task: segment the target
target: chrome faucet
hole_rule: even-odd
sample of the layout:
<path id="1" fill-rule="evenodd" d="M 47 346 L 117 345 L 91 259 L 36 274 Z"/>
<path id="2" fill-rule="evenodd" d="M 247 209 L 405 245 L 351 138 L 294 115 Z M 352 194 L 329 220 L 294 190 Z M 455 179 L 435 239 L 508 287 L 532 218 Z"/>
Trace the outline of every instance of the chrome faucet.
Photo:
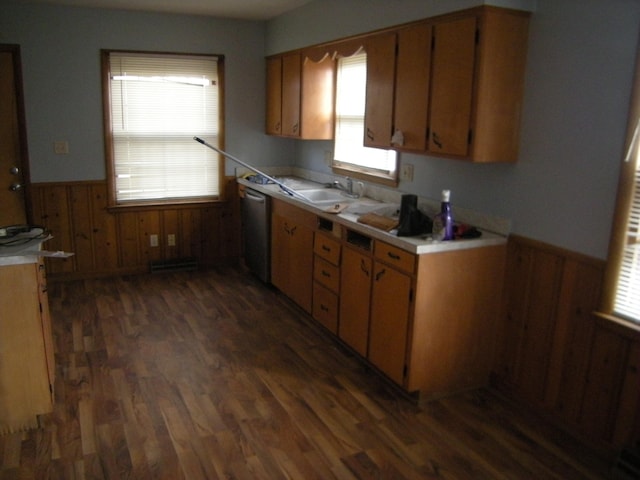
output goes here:
<path id="1" fill-rule="evenodd" d="M 337 180 L 336 180 L 326 186 L 331 188 L 335 188 L 343 191 L 345 195 L 351 198 L 359 198 L 360 194 L 354 191 L 353 184 L 353 180 L 349 177 L 345 177 L 346 185 L 344 185 Z"/>

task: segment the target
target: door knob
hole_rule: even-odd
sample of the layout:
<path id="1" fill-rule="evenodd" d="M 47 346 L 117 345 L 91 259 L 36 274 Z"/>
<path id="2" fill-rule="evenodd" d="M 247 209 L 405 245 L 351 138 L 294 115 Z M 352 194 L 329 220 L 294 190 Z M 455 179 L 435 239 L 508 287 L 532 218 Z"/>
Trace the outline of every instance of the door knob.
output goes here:
<path id="1" fill-rule="evenodd" d="M 9 188 L 10 190 L 15 192 L 21 190 L 23 186 L 22 184 L 18 183 L 13 183 Z"/>
<path id="2" fill-rule="evenodd" d="M 10 167 L 9 173 L 12 175 L 18 175 L 20 172 L 19 168 L 15 166 L 14 165 L 11 169 Z"/>

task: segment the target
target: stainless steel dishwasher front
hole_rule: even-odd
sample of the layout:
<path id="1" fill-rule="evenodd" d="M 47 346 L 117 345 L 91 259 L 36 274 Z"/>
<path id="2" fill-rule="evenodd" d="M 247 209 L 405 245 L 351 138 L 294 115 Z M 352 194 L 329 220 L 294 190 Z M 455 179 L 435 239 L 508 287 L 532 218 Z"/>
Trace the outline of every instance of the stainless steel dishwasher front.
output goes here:
<path id="1" fill-rule="evenodd" d="M 244 197 L 242 200 L 242 219 L 243 239 L 245 263 L 248 268 L 265 283 L 270 282 L 271 215 L 270 200 L 269 196 L 250 188 L 246 188 Z"/>

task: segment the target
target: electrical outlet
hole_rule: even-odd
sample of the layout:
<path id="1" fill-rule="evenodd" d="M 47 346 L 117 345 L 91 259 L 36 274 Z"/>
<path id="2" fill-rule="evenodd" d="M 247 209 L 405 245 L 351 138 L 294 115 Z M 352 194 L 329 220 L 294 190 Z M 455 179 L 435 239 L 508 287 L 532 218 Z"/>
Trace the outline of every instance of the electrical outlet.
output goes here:
<path id="1" fill-rule="evenodd" d="M 158 247 L 159 243 L 158 242 L 158 235 L 156 234 L 152 234 L 149 236 L 150 242 L 150 246 L 153 247 Z"/>
<path id="2" fill-rule="evenodd" d="M 176 244 L 175 234 L 168 234 L 167 239 L 167 245 L 170 246 L 175 246 Z"/>
<path id="3" fill-rule="evenodd" d="M 403 164 L 401 165 L 400 176 L 400 180 L 407 181 L 413 181 L 413 172 L 414 166 L 411 164 Z"/>

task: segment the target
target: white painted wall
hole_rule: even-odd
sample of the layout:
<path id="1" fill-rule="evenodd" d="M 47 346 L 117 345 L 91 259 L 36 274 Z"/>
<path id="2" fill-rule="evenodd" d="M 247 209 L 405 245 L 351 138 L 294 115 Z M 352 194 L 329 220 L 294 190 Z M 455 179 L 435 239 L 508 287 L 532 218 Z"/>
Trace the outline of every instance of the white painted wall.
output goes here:
<path id="1" fill-rule="evenodd" d="M 55 182 L 105 179 L 105 171 L 101 93 L 100 49 L 120 49 L 219 54 L 225 55 L 226 95 L 226 149 L 237 157 L 258 165 L 286 165 L 291 163 L 295 145 L 291 142 L 266 136 L 264 132 L 265 84 L 264 49 L 265 23 L 261 22 L 231 20 L 202 17 L 77 8 L 0 1 L 0 43 L 20 44 L 23 70 L 31 176 L 33 182 Z M 70 155 L 55 155 L 53 149 L 54 140 L 69 140 Z M 233 173 L 234 164 L 227 162 L 227 173 Z"/>
<path id="2" fill-rule="evenodd" d="M 32 180 L 37 183 L 105 179 L 99 56 L 100 48 L 113 48 L 225 54 L 226 60 L 226 93 L 227 151 L 258 166 L 296 165 L 322 172 L 329 172 L 323 162 L 325 149 L 331 149 L 331 142 L 307 142 L 272 138 L 264 135 L 264 54 L 283 51 L 434 15 L 445 11 L 445 0 L 317 0 L 267 23 L 197 17 L 59 7 L 0 0 L 0 42 L 21 45 Z M 520 159 L 517 165 L 472 165 L 456 161 L 404 154 L 401 160 L 415 165 L 414 182 L 402 182 L 400 190 L 438 199 L 441 188 L 452 188 L 454 204 L 513 219 L 513 232 L 599 258 L 606 256 L 640 23 L 640 0 L 491 0 L 493 4 L 513 5 L 535 9 L 531 23 Z M 53 153 L 54 140 L 69 140 L 70 155 L 60 156 Z M 469 7 L 481 2 L 471 0 L 447 0 L 446 10 Z M 233 165 L 227 164 L 227 173 L 233 172 Z"/>
<path id="3" fill-rule="evenodd" d="M 599 258 L 606 258 L 619 168 L 621 159 L 640 20 L 640 3 L 636 0 L 537 0 L 531 22 L 519 163 L 512 165 L 473 165 L 458 161 L 402 154 L 402 161 L 414 164 L 414 182 L 401 182 L 400 190 L 436 199 L 443 188 L 451 188 L 453 204 L 512 219 L 512 232 Z M 481 2 L 454 0 L 450 2 L 415 0 L 317 0 L 268 23 L 267 48 L 269 53 L 289 50 L 442 13 L 443 5 L 472 6 Z M 324 150 L 331 149 L 331 142 L 298 142 L 297 164 L 316 171 L 330 172 L 323 161 Z"/>

